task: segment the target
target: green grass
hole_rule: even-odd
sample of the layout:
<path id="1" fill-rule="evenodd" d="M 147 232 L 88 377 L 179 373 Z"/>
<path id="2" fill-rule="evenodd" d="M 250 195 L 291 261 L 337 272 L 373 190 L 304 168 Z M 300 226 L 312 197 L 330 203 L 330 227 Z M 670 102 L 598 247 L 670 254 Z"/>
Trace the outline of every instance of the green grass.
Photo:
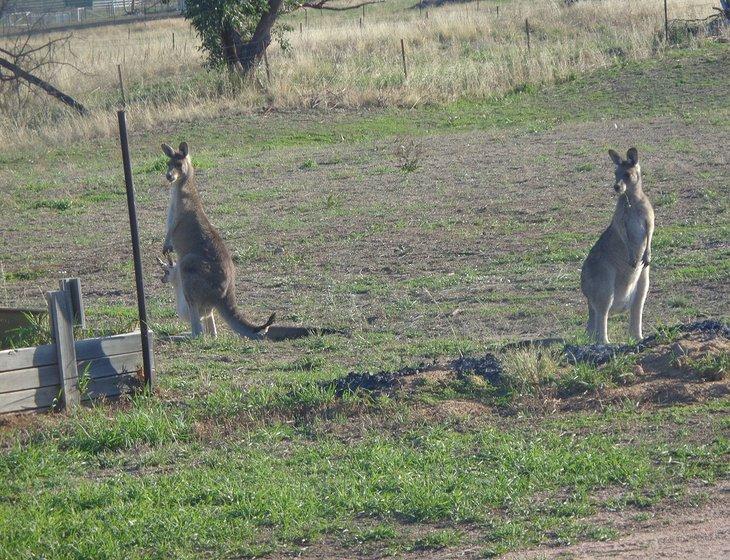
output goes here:
<path id="1" fill-rule="evenodd" d="M 0 460 L 0 473 L 8 482 L 0 491 L 0 548 L 4 556 L 49 555 L 59 559 L 86 556 L 114 558 L 225 556 L 250 556 L 273 549 L 295 550 L 329 535 L 360 531 L 359 541 L 388 539 L 405 549 L 436 549 L 461 543 L 460 523 L 476 526 L 494 551 L 538 542 L 552 531 L 564 531 L 572 537 L 605 538 L 611 529 L 576 524 L 576 520 L 602 506 L 590 497 L 592 489 L 617 486 L 621 496 L 660 497 L 680 483 L 698 478 L 713 480 L 727 468 L 722 458 L 728 443 L 715 435 L 698 445 L 681 439 L 657 445 L 655 429 L 663 414 L 629 415 L 618 413 L 569 417 L 537 427 L 476 427 L 465 432 L 445 426 L 395 423 L 388 429 L 365 429 L 353 440 L 307 427 L 275 424 L 219 439 L 215 429 L 195 437 L 193 426 L 201 421 L 216 424 L 215 417 L 195 419 L 195 415 L 144 399 L 134 402 L 130 410 L 110 414 L 96 410 L 79 413 L 55 430 L 7 442 Z M 451 523 L 454 528 L 438 530 L 410 542 L 392 527 L 407 524 Z M 572 498 L 562 503 L 534 499 L 570 487 Z M 644 438 L 621 439 L 619 425 L 629 420 Z M 362 533 L 358 518 L 380 520 L 381 528 Z M 585 422 L 602 426 L 601 433 L 586 433 L 581 427 Z M 685 413 L 705 417 L 710 412 L 696 406 Z M 710 413 L 712 429 L 721 419 Z"/>
<path id="2" fill-rule="evenodd" d="M 699 358 L 682 357 L 676 360 L 678 365 L 691 371 L 696 372 L 699 377 L 703 379 L 715 381 L 724 379 L 728 377 L 730 370 L 730 353 L 725 352 L 713 355 L 706 355 Z"/>
<path id="3" fill-rule="evenodd" d="M 39 209 L 43 208 L 56 210 L 61 211 L 69 210 L 77 204 L 71 199 L 47 199 L 43 200 L 40 200 L 32 204 L 32 209 Z"/>
<path id="4" fill-rule="evenodd" d="M 470 130 L 516 129 L 532 131 L 545 130 L 569 122 L 584 122 L 600 118 L 621 118 L 626 101 L 623 94 L 613 86 L 617 80 L 632 83 L 632 113 L 643 118 L 680 113 L 695 118 L 717 111 L 717 115 L 726 115 L 727 108 L 722 95 L 711 93 L 698 108 L 687 108 L 684 98 L 676 95 L 676 83 L 681 78 L 689 82 L 708 79 L 691 64 L 698 52 L 689 50 L 668 51 L 665 60 L 639 62 L 629 66 L 621 65 L 582 76 L 557 86 L 520 88 L 500 99 L 463 100 L 441 107 L 426 107 L 410 110 L 385 109 L 354 118 L 344 113 L 326 124 L 317 119 L 303 119 L 293 131 L 288 123 L 277 118 L 268 119 L 266 128 L 244 117 L 247 126 L 242 144 L 246 150 L 286 148 L 335 144 L 342 141 L 363 142 L 385 137 L 413 136 Z M 711 60 L 721 60 L 728 55 L 725 46 L 706 46 L 700 55 Z M 717 76 L 712 79 L 719 79 L 730 86 L 729 78 Z M 582 164 L 580 171 L 590 171 L 590 164 Z M 210 141 L 217 141 L 211 130 Z M 654 72 L 661 67 L 663 72 Z M 674 148 L 684 148 L 685 144 Z"/>

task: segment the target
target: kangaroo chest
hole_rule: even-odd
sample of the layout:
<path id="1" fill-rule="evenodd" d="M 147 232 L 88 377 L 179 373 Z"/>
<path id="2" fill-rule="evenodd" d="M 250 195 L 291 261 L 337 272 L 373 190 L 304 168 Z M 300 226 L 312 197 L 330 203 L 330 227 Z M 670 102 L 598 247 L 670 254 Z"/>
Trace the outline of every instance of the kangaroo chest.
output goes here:
<path id="1" fill-rule="evenodd" d="M 624 217 L 626 231 L 629 244 L 635 247 L 643 246 L 647 239 L 648 231 L 647 221 L 642 213 L 632 213 L 628 212 Z"/>
<path id="2" fill-rule="evenodd" d="M 168 207 L 166 227 L 169 234 L 174 227 L 176 213 L 177 207 L 177 201 L 178 197 L 175 186 L 170 189 L 170 199 Z"/>

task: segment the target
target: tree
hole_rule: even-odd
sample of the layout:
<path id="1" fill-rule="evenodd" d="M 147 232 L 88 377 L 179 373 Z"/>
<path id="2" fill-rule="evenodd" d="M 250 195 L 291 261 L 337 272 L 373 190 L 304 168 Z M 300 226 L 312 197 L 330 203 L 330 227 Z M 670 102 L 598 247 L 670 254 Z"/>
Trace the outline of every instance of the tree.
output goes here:
<path id="1" fill-rule="evenodd" d="M 359 8 L 365 5 L 383 2 L 386 0 L 368 0 L 352 5 L 329 5 L 334 0 L 315 0 L 311 2 L 305 2 L 298 0 L 187 0 L 184 14 L 201 38 L 203 48 L 208 55 L 208 63 L 214 67 L 226 67 L 230 70 L 244 74 L 248 74 L 256 67 L 272 40 L 272 34 L 278 33 L 283 42 L 283 28 L 275 26 L 279 15 L 303 8 L 326 10 L 346 10 Z"/>

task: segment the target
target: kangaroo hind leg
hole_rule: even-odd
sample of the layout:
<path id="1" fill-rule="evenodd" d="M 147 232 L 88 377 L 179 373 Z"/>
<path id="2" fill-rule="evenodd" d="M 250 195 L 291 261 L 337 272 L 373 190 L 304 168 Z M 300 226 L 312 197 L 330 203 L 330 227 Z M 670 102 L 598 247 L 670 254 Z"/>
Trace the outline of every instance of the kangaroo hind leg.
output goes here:
<path id="1" fill-rule="evenodd" d="M 629 323 L 629 335 L 638 341 L 643 338 L 643 310 L 649 287 L 649 268 L 645 267 L 642 271 L 637 282 L 631 303 Z"/>
<path id="2" fill-rule="evenodd" d="M 218 337 L 217 336 L 217 330 L 214 317 L 212 309 L 209 314 L 204 317 L 204 327 L 206 334 L 214 338 Z"/>
<path id="3" fill-rule="evenodd" d="M 588 336 L 590 340 L 595 341 L 597 337 L 596 322 L 596 314 L 593 308 L 589 302 L 588 307 L 588 319 L 586 327 L 586 331 Z"/>

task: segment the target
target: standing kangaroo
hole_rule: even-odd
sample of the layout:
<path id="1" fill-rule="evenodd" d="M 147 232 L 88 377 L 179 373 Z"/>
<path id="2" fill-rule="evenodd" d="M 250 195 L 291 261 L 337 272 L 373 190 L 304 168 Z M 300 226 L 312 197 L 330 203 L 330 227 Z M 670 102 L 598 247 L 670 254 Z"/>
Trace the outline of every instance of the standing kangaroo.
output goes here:
<path id="1" fill-rule="evenodd" d="M 168 144 L 162 144 L 163 151 L 169 159 L 166 176 L 171 189 L 163 254 L 167 255 L 173 250 L 178 254 L 177 273 L 189 314 L 193 336 L 200 336 L 203 332 L 203 319 L 207 322 L 214 308 L 237 334 L 254 339 L 261 339 L 275 319 L 275 313 L 263 324 L 258 326 L 251 323 L 237 310 L 235 292 L 235 269 L 229 252 L 215 227 L 210 222 L 204 210 L 195 183 L 195 171 L 191 162 L 187 143 L 182 142 L 177 152 Z M 215 328 L 211 334 L 215 336 Z"/>
<path id="2" fill-rule="evenodd" d="M 642 339 L 642 313 L 649 286 L 649 268 L 651 260 L 651 244 L 654 227 L 654 214 L 652 206 L 642 189 L 642 181 L 637 148 L 630 148 L 627 153 L 627 159 L 623 160 L 617 152 L 609 149 L 609 154 L 616 166 L 614 188 L 619 196 L 611 223 L 591 249 L 583 265 L 581 273 L 581 289 L 588 301 L 589 313 L 587 330 L 590 337 L 602 344 L 608 344 L 607 323 L 609 314 L 630 310 L 629 333 L 636 340 Z"/>

